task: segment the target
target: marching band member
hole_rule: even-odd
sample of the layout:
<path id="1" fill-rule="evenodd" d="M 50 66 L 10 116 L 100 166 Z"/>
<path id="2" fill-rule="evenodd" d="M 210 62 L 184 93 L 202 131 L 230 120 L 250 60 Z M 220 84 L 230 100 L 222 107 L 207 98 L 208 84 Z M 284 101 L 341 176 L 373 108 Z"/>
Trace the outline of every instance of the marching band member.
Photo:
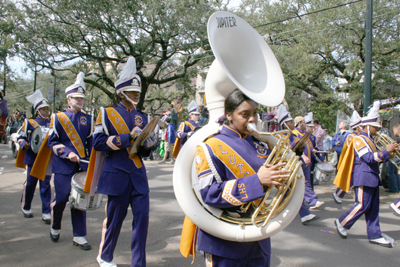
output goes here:
<path id="1" fill-rule="evenodd" d="M 53 242 L 58 242 L 60 235 L 61 223 L 64 209 L 69 199 L 71 188 L 71 181 L 73 176 L 81 170 L 87 171 L 87 163 L 80 162 L 80 159 L 87 159 L 91 150 L 92 146 L 93 120 L 91 116 L 86 114 L 81 111 L 84 103 L 85 95 L 84 73 L 80 72 L 77 77 L 76 82 L 65 90 L 69 108 L 52 116 L 52 120 L 49 135 L 48 145 L 54 154 L 52 168 L 54 175 L 55 199 L 51 205 L 52 209 L 52 224 L 50 233 L 50 237 Z M 86 211 L 73 208 L 71 210 L 71 216 L 73 232 L 73 245 L 77 246 L 83 250 L 90 250 L 91 247 L 85 238 L 86 234 Z"/>
<path id="2" fill-rule="evenodd" d="M 208 205 L 219 208 L 226 209 L 231 212 L 235 212 L 240 205 L 264 197 L 263 185 L 281 185 L 276 179 L 289 177 L 287 170 L 275 170 L 285 164 L 278 164 L 274 166 L 264 167 L 263 164 L 268 156 L 269 152 L 261 143 L 252 137 L 252 133 L 247 128 L 248 123 L 256 123 L 257 109 L 257 104 L 237 89 L 225 99 L 225 121 L 219 133 L 197 146 L 195 159 L 197 174 L 199 178 L 200 191 L 203 201 Z M 200 228 L 198 236 L 198 250 L 204 251 L 206 266 L 228 267 L 259 266 L 269 266 L 270 262 L 271 246 L 269 238 L 254 242 L 234 242 L 221 239 L 204 232 Z M 237 164 L 232 163 L 233 159 Z"/>
<path id="3" fill-rule="evenodd" d="M 292 117 L 291 117 L 289 112 L 287 111 L 285 106 L 282 103 L 278 108 L 278 122 L 282 129 L 286 129 L 291 131 L 292 133 L 295 129 L 294 122 Z M 311 213 L 309 209 L 305 204 L 303 199 L 303 202 L 300 208 L 299 213 L 301 220 L 302 224 L 305 225 L 309 224 L 309 223 L 319 219 L 320 218 L 316 215 Z M 292 149 L 299 140 L 298 136 L 291 134 L 289 138 L 290 140 L 290 145 Z"/>
<path id="4" fill-rule="evenodd" d="M 315 156 L 314 152 L 318 151 L 313 147 L 312 143 L 309 138 L 305 143 L 305 147 L 301 159 L 303 162 L 302 167 L 305 178 L 305 183 L 306 187 L 305 194 L 305 200 L 309 205 L 311 209 L 315 209 L 322 206 L 326 203 L 318 200 L 315 194 L 312 190 L 311 183 L 311 172 L 312 160 L 315 160 Z M 295 118 L 295 128 L 292 133 L 300 139 L 306 134 L 306 125 L 304 117 L 299 116 Z"/>
<path id="5" fill-rule="evenodd" d="M 183 146 L 186 140 L 193 134 L 195 129 L 202 126 L 199 122 L 200 114 L 199 108 L 195 101 L 196 100 L 192 100 L 187 109 L 189 113 L 189 119 L 181 123 L 176 133 L 177 139 L 178 137 L 181 141 L 181 146 Z"/>
<path id="6" fill-rule="evenodd" d="M 30 145 L 32 136 L 28 134 L 38 127 L 41 127 L 43 133 L 47 133 L 50 125 L 49 115 L 50 115 L 48 100 L 44 98 L 40 90 L 36 90 L 33 94 L 26 97 L 29 102 L 33 104 L 36 117 L 33 119 L 25 119 L 18 140 L 21 150 L 25 151 L 24 164 L 20 167 L 25 167 L 27 164 L 27 180 L 25 181 L 21 201 L 21 209 L 25 217 L 30 218 L 34 216 L 31 210 L 31 205 L 38 180 L 36 177 L 31 176 L 31 170 L 37 154 L 33 152 Z M 46 176 L 44 181 L 40 180 L 39 183 L 40 191 L 40 195 L 42 203 L 42 219 L 46 224 L 50 224 L 50 218 L 51 187 L 50 182 L 51 176 L 47 175 Z"/>
<path id="7" fill-rule="evenodd" d="M 378 152 L 372 138 L 378 131 L 381 126 L 379 120 L 380 116 L 379 113 L 380 101 L 375 101 L 373 106 L 366 117 L 362 118 L 363 128 L 361 134 L 354 137 L 353 144 L 355 151 L 355 157 L 353 169 L 353 182 L 355 190 L 355 203 L 348 211 L 343 214 L 334 222 L 338 233 L 341 238 L 347 239 L 347 232 L 360 217 L 365 214 L 368 238 L 370 243 L 377 244 L 386 247 L 392 248 L 394 240 L 390 237 L 382 233 L 379 224 L 379 187 L 380 183 L 379 176 L 379 163 L 386 161 L 390 158 L 389 153 L 393 152 L 398 147 L 397 143 L 388 144 L 385 150 Z"/>
<path id="8" fill-rule="evenodd" d="M 348 135 L 344 143 L 339 160 L 337 166 L 338 174 L 340 173 L 342 175 L 342 172 L 339 170 L 343 167 L 341 164 L 346 154 L 347 150 L 353 142 L 354 137 L 359 135 L 362 129 L 361 124 L 361 118 L 358 113 L 358 112 L 354 110 L 351 118 L 350 119 L 350 128 L 354 131 Z M 341 204 L 342 200 L 346 193 L 346 189 L 348 193 L 348 191 L 352 185 L 352 171 L 350 174 L 346 172 L 346 174 L 343 173 L 346 177 L 337 177 L 337 181 L 335 177 L 334 185 L 339 185 L 333 195 L 334 200 L 337 204 Z M 340 185 L 343 178 L 350 179 L 350 181 L 342 182 L 346 184 L 344 190 L 339 187 L 344 187 Z M 351 147 L 351 151 L 348 151 L 353 153 L 353 147 Z M 347 188 L 347 184 L 350 186 Z M 351 161 L 351 166 L 353 163 Z M 354 161 L 354 157 L 353 158 Z"/>
<path id="9" fill-rule="evenodd" d="M 307 203 L 313 203 L 317 201 L 317 197 L 314 190 L 314 176 L 313 171 L 315 168 L 316 163 L 321 162 L 326 162 L 325 158 L 319 153 L 317 152 L 320 150 L 317 145 L 317 141 L 316 136 L 312 133 L 314 133 L 314 128 L 313 113 L 311 112 L 304 117 L 306 126 L 306 133 L 310 133 L 309 142 L 312 152 L 310 172 L 310 180 L 308 186 L 306 181 L 306 199 Z M 315 199 L 316 201 L 313 200 Z"/>
<path id="10" fill-rule="evenodd" d="M 101 108 L 96 123 L 94 138 L 94 150 L 103 151 L 106 156 L 97 187 L 97 192 L 108 195 L 106 210 L 106 217 L 104 221 L 97 263 L 101 266 L 117 266 L 112 259 L 122 225 L 130 204 L 133 215 L 131 249 L 132 253 L 131 266 L 146 266 L 146 255 L 145 251 L 149 220 L 149 187 L 145 167 L 141 158 L 149 156 L 151 149 L 156 143 L 154 136 L 150 135 L 136 154 L 129 155 L 130 148 L 136 138 L 148 122 L 146 114 L 136 109 L 141 90 L 141 79 L 136 73 L 136 62 L 134 56 L 129 58 L 115 85 L 117 95 L 122 99 L 119 104 Z"/>

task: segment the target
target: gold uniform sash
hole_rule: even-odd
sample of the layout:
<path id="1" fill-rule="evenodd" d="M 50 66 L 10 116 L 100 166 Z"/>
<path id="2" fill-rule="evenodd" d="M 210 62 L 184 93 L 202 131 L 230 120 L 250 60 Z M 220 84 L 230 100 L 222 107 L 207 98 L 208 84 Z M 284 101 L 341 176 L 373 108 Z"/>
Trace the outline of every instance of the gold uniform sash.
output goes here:
<path id="1" fill-rule="evenodd" d="M 23 168 L 25 169 L 24 159 L 25 157 L 25 150 L 24 150 L 20 147 L 17 153 L 15 167 Z M 22 127 L 23 128 L 25 132 L 27 132 L 28 122 L 35 128 L 40 126 L 35 120 L 31 119 L 27 120 L 24 120 L 24 123 Z M 29 140 L 28 141 L 29 143 Z"/>
<path id="2" fill-rule="evenodd" d="M 130 131 L 124 120 L 120 114 L 114 109 L 115 108 L 110 107 L 105 108 L 105 109 L 109 119 L 115 129 L 118 133 L 119 134 L 128 134 L 131 132 Z M 129 157 L 134 163 L 138 169 L 142 167 L 143 166 L 139 156 L 135 154 L 130 154 Z M 130 151 L 130 147 L 127 148 L 128 153 L 128 155 Z M 133 144 L 133 141 L 130 143 Z"/>
<path id="3" fill-rule="evenodd" d="M 85 149 L 81 139 L 74 126 L 70 120 L 65 113 L 61 112 L 59 112 L 58 114 L 57 112 L 58 119 L 63 128 L 70 140 L 73 145 L 81 158 L 83 158 L 86 156 L 85 151 Z"/>

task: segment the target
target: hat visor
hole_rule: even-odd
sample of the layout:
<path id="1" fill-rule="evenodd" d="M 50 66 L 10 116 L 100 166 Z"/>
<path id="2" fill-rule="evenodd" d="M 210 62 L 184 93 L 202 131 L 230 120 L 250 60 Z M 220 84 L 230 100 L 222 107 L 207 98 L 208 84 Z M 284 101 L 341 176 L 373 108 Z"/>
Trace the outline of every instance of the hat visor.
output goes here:
<path id="1" fill-rule="evenodd" d="M 380 123 L 376 122 L 370 122 L 362 124 L 366 126 L 368 125 L 380 128 L 382 127 Z"/>
<path id="2" fill-rule="evenodd" d="M 41 108 L 45 107 L 49 107 L 50 106 L 46 103 L 44 103 L 40 105 L 36 108 L 36 111 L 40 109 Z"/>
<path id="3" fill-rule="evenodd" d="M 189 113 L 195 115 L 200 115 L 200 113 L 196 111 Z"/>
<path id="4" fill-rule="evenodd" d="M 65 96 L 70 97 L 78 97 L 85 98 L 85 95 L 81 93 L 71 93 Z"/>
<path id="5" fill-rule="evenodd" d="M 118 91 L 130 91 L 137 92 L 141 92 L 141 88 L 140 87 L 132 86 L 126 86 L 128 87 L 123 87 L 117 90 Z"/>

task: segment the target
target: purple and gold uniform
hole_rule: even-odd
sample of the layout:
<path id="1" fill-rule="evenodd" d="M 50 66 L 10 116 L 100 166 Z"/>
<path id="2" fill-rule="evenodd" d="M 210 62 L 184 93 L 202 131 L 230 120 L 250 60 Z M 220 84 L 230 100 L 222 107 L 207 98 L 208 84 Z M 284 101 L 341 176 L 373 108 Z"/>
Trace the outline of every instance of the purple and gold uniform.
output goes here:
<path id="1" fill-rule="evenodd" d="M 30 175 L 31 171 L 33 165 L 37 155 L 32 150 L 30 146 L 25 152 L 24 164 L 27 165 L 27 180 L 25 181 L 21 201 L 21 208 L 25 210 L 30 210 L 35 190 L 37 185 L 38 179 Z M 22 129 L 18 138 L 18 142 L 20 146 L 20 149 L 24 149 L 24 145 L 31 142 L 31 136 L 27 134 L 34 131 L 33 130 L 38 127 L 41 127 L 43 133 L 47 133 L 50 125 L 50 120 L 48 119 L 42 120 L 39 116 L 34 119 L 25 120 L 23 124 Z M 46 176 L 44 181 L 40 180 L 39 183 L 40 191 L 40 195 L 42 203 L 42 213 L 46 214 L 50 213 L 51 191 L 51 187 L 50 182 L 51 176 L 47 175 Z"/>
<path id="2" fill-rule="evenodd" d="M 61 229 L 61 224 L 63 212 L 68 201 L 71 189 L 71 181 L 73 176 L 81 170 L 87 171 L 87 163 L 80 162 L 80 163 L 70 161 L 67 157 L 70 152 L 74 153 L 82 159 L 88 159 L 92 146 L 93 120 L 91 116 L 80 111 L 75 113 L 68 109 L 53 115 L 49 135 L 48 145 L 54 154 L 52 166 L 52 170 L 54 174 L 55 199 L 51 205 L 52 209 L 52 227 L 55 231 Z M 74 237 L 86 236 L 86 212 L 72 208 L 71 214 L 73 233 Z"/>
<path id="3" fill-rule="evenodd" d="M 114 252 L 123 222 L 126 216 L 130 204 L 133 215 L 131 249 L 132 253 L 131 266 L 146 266 L 146 256 L 145 251 L 149 219 L 149 189 L 145 166 L 140 156 L 148 157 L 151 149 L 140 148 L 138 153 L 129 155 L 129 150 L 134 141 L 130 139 L 130 131 L 136 127 L 142 129 L 148 124 L 147 115 L 133 108 L 129 109 L 124 104 L 120 103 L 117 105 L 101 108 L 96 124 L 94 136 L 94 150 L 105 152 L 105 159 L 97 188 L 97 192 L 108 195 L 108 200 L 106 208 L 106 217 L 104 221 L 99 251 L 99 255 L 101 259 L 107 262 L 112 262 Z"/>
<path id="4" fill-rule="evenodd" d="M 299 158 L 303 161 L 302 168 L 305 178 L 305 200 L 310 206 L 314 206 L 317 202 L 318 200 L 316 195 L 312 188 L 311 175 L 312 162 L 315 161 L 317 156 L 312 152 L 315 147 L 313 144 L 312 140 L 313 138 L 315 143 L 315 138 L 316 137 L 311 134 L 309 139 L 304 143 L 304 155 L 308 157 L 310 159 L 311 163 L 307 164 L 304 162 L 303 158 Z M 296 127 L 293 131 L 293 133 L 297 138 L 301 139 L 306 133 L 300 129 Z M 318 158 L 323 161 L 325 159 L 320 155 L 319 154 Z"/>
<path id="5" fill-rule="evenodd" d="M 183 145 L 187 139 L 188 138 L 186 138 L 189 133 L 194 131 L 197 128 L 201 127 L 201 125 L 192 120 L 188 120 L 181 123 L 176 133 L 176 137 L 181 139 L 181 146 L 183 146 Z"/>
<path id="6" fill-rule="evenodd" d="M 257 173 L 260 167 L 264 164 L 269 152 L 262 144 L 250 136 L 243 136 L 235 130 L 224 124 L 219 134 L 212 137 L 197 147 L 195 159 L 197 173 L 199 180 L 200 192 L 204 203 L 213 207 L 220 208 L 230 212 L 235 212 L 242 205 L 260 198 L 264 196 L 264 189 L 259 180 Z M 210 266 L 269 266 L 271 249 L 270 239 L 269 238 L 255 242 L 234 242 L 221 239 L 199 229 L 198 242 L 198 249 L 205 252 L 205 256 L 206 264 L 215 264 Z"/>
<path id="7" fill-rule="evenodd" d="M 340 216 L 339 220 L 340 224 L 346 229 L 350 229 L 355 222 L 364 214 L 366 219 L 368 239 L 374 239 L 381 238 L 382 236 L 379 224 L 379 187 L 380 183 L 379 176 L 379 163 L 388 160 L 390 157 L 389 153 L 385 150 L 378 152 L 373 140 L 365 133 L 363 132 L 352 140 L 355 152 L 355 156 L 353 168 L 353 184 L 355 188 L 355 199 L 356 203 L 350 208 L 351 209 Z"/>
<path id="8" fill-rule="evenodd" d="M 341 162 L 342 159 L 346 153 L 347 149 L 353 141 L 356 136 L 358 136 L 358 133 L 354 131 L 347 136 L 346 141 L 343 146 L 342 150 L 342 154 L 339 160 L 338 164 L 337 169 L 339 169 Z M 338 197 L 342 198 L 345 196 L 346 192 L 338 187 L 335 192 L 335 193 Z M 353 178 L 353 171 L 351 175 L 350 188 L 353 184 L 352 183 Z"/>

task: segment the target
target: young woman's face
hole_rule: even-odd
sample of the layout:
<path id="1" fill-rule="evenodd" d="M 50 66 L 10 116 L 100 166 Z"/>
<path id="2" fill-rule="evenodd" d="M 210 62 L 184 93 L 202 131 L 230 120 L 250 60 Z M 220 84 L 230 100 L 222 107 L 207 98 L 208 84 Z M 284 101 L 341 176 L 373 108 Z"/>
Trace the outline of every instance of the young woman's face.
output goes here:
<path id="1" fill-rule="evenodd" d="M 250 100 L 246 100 L 241 103 L 235 110 L 232 114 L 226 114 L 226 116 L 229 122 L 229 126 L 234 129 L 238 131 L 240 134 L 245 135 L 252 135 L 252 131 L 251 133 L 247 128 L 248 123 L 255 123 L 257 118 L 257 105 L 254 101 Z"/>

